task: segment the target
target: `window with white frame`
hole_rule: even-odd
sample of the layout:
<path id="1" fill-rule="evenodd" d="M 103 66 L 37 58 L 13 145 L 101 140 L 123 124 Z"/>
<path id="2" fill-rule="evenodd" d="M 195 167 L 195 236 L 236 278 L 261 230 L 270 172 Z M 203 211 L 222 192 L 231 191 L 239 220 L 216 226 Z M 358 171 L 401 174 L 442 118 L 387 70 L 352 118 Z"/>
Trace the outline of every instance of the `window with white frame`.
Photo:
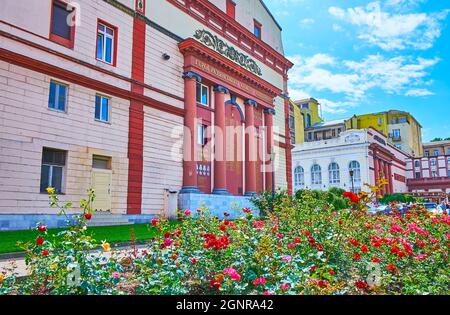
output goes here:
<path id="1" fill-rule="evenodd" d="M 439 151 L 440 150 L 436 149 L 434 151 L 434 156 L 439 156 Z"/>
<path id="2" fill-rule="evenodd" d="M 320 165 L 316 164 L 312 166 L 311 171 L 311 181 L 312 185 L 321 185 L 322 183 L 322 176 L 321 169 Z"/>
<path id="3" fill-rule="evenodd" d="M 66 162 L 66 151 L 58 150 L 57 149 L 43 148 L 41 169 L 40 192 L 46 192 L 46 189 L 50 187 L 54 188 L 56 193 L 61 193 L 63 189 L 63 182 L 64 170 Z"/>
<path id="4" fill-rule="evenodd" d="M 48 104 L 48 108 L 53 109 L 59 111 L 65 112 L 67 107 L 67 103 L 68 87 L 66 84 L 63 84 L 52 80 L 50 83 L 49 99 Z"/>
<path id="5" fill-rule="evenodd" d="M 111 100 L 108 97 L 100 95 L 96 95 L 95 104 L 95 119 L 102 122 L 110 122 L 110 109 L 111 111 L 110 104 Z"/>
<path id="6" fill-rule="evenodd" d="M 297 188 L 301 188 L 305 186 L 304 174 L 304 170 L 301 166 L 297 166 L 294 171 L 294 186 Z"/>
<path id="7" fill-rule="evenodd" d="M 331 163 L 329 166 L 328 171 L 329 169 L 329 183 L 332 184 L 339 184 L 340 182 L 340 172 L 339 165 L 336 163 Z"/>
<path id="8" fill-rule="evenodd" d="M 111 27 L 99 22 L 98 24 L 97 37 L 97 59 L 109 64 L 113 65 L 115 60 L 115 47 L 117 32 L 115 28 Z"/>
<path id="9" fill-rule="evenodd" d="M 349 165 L 349 171 L 353 171 L 353 181 L 356 183 L 360 183 L 361 181 L 361 172 L 360 163 L 357 161 L 351 161 Z"/>
<path id="10" fill-rule="evenodd" d="M 209 87 L 198 82 L 197 81 L 196 93 L 196 97 L 197 103 L 207 106 L 209 106 Z"/>
<path id="11" fill-rule="evenodd" d="M 200 145 L 205 146 L 207 143 L 207 126 L 202 124 L 198 124 L 197 129 L 197 143 Z"/>
<path id="12" fill-rule="evenodd" d="M 436 166 L 436 159 L 431 159 L 430 162 L 430 166 Z"/>

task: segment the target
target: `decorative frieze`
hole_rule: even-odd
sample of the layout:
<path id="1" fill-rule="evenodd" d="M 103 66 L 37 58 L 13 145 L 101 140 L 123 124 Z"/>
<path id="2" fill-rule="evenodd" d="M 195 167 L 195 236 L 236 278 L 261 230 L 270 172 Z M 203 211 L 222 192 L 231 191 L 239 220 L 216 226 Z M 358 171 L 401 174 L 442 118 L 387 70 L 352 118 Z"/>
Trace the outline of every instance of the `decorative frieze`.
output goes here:
<path id="1" fill-rule="evenodd" d="M 208 47 L 211 48 L 221 54 L 230 59 L 249 71 L 258 75 L 262 77 L 262 72 L 260 68 L 255 61 L 248 56 L 238 51 L 233 47 L 229 45 L 222 40 L 217 36 L 208 31 L 204 30 L 197 30 L 194 35 L 194 39 L 195 38 Z"/>

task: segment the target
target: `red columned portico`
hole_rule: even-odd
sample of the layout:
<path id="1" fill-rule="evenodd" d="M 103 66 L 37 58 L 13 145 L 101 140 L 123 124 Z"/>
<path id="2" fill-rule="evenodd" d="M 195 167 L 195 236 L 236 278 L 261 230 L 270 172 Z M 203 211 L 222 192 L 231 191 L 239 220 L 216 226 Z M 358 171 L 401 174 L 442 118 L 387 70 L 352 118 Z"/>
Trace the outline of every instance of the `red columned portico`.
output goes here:
<path id="1" fill-rule="evenodd" d="M 273 172 L 272 163 L 266 159 L 273 150 L 274 143 L 273 134 L 273 116 L 275 112 L 273 102 L 275 97 L 281 94 L 281 90 L 230 60 L 193 39 L 187 39 L 179 44 L 180 51 L 183 53 L 185 61 L 184 69 L 185 89 L 185 121 L 186 133 L 184 147 L 185 153 L 183 185 L 182 194 L 193 193 L 199 193 L 197 182 L 197 166 L 199 162 L 195 158 L 197 128 L 202 125 L 200 111 L 205 111 L 205 105 L 197 103 L 197 82 L 209 87 L 211 92 L 210 98 L 214 100 L 214 106 L 208 107 L 214 118 L 213 130 L 214 138 L 214 151 L 213 187 L 209 193 L 220 195 L 236 194 L 250 196 L 254 195 L 258 192 L 256 179 L 265 176 L 266 180 L 265 190 L 272 190 Z M 257 169 L 258 155 L 257 137 L 255 125 L 255 115 L 257 111 L 264 111 L 265 123 L 266 134 L 266 146 L 263 155 L 267 164 L 265 175 L 258 176 L 257 172 L 264 173 L 261 168 Z M 227 129 L 230 124 L 239 128 L 243 127 L 246 133 L 242 140 L 245 144 L 245 163 L 241 162 L 239 151 L 241 144 L 239 131 L 229 139 Z M 239 106 L 236 102 L 236 97 L 244 101 Z M 231 148 L 238 150 L 227 152 Z M 228 161 L 229 156 L 233 156 L 232 160 Z"/>
<path id="2" fill-rule="evenodd" d="M 379 180 L 383 179 L 388 181 L 388 183 L 382 187 L 381 191 L 381 195 L 392 194 L 394 191 L 393 185 L 392 162 L 395 157 L 389 151 L 385 150 L 377 144 L 372 144 L 371 147 L 373 151 L 374 167 L 375 183 L 377 184 Z"/>

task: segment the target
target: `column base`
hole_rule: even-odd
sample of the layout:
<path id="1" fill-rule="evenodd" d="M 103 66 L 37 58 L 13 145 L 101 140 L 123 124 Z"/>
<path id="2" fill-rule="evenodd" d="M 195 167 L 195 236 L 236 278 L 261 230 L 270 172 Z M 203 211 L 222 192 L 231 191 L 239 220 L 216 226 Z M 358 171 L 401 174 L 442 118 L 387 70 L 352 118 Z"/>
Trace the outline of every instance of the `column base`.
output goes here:
<path id="1" fill-rule="evenodd" d="M 185 186 L 181 188 L 180 194 L 201 194 L 201 191 L 197 188 L 199 187 L 193 186 Z"/>
<path id="2" fill-rule="evenodd" d="M 230 193 L 225 189 L 214 189 L 212 193 L 212 194 L 217 195 L 230 195 Z"/>
<path id="3" fill-rule="evenodd" d="M 253 197 L 259 195 L 255 192 L 246 192 L 244 196 L 249 197 Z"/>

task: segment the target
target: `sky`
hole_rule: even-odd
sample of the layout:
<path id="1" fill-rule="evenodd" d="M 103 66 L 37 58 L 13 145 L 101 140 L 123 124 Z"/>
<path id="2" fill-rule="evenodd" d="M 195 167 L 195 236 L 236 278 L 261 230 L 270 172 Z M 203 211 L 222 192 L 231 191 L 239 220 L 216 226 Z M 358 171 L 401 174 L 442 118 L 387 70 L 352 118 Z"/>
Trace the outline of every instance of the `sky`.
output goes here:
<path id="1" fill-rule="evenodd" d="M 323 117 L 327 120 L 350 117 L 354 114 L 361 114 L 395 109 L 411 112 L 423 127 L 423 140 L 428 141 L 436 137 L 445 138 L 450 137 L 450 0 L 384 0 L 380 1 L 346 0 L 265 0 L 266 4 L 283 29 L 283 41 L 285 54 L 295 65 L 289 73 L 289 95 L 294 99 L 313 97 L 319 100 L 322 105 Z"/>

